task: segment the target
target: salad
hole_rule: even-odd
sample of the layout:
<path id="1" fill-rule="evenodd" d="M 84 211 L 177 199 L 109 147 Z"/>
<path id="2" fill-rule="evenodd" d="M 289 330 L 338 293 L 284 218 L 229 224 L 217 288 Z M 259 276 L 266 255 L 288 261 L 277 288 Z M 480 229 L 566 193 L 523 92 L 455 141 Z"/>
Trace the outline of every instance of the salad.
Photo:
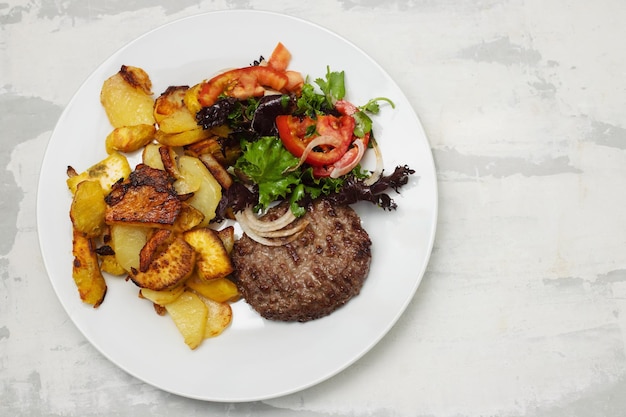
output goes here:
<path id="1" fill-rule="evenodd" d="M 383 175 L 382 154 L 374 136 L 371 116 L 379 113 L 382 105 L 395 106 L 390 99 L 383 97 L 374 98 L 362 105 L 354 105 L 346 99 L 345 76 L 344 71 L 332 71 L 328 66 L 325 76 L 314 80 L 302 79 L 290 72 L 291 83 L 282 84 L 266 74 L 269 69 L 286 69 L 290 56 L 285 47 L 280 43 L 267 62 L 262 57 L 251 66 L 237 70 L 244 74 L 219 75 L 199 88 L 199 102 L 207 105 L 200 108 L 196 115 L 198 123 L 205 129 L 227 127 L 228 134 L 219 139 L 219 146 L 215 147 L 216 156 L 238 180 L 224 192 L 215 221 L 226 218 L 229 212 L 238 212 L 252 205 L 257 212 L 263 212 L 276 201 L 288 200 L 292 213 L 297 217 L 304 215 L 306 205 L 316 198 L 324 196 L 339 204 L 352 204 L 358 201 L 369 201 L 387 210 L 395 210 L 396 204 L 386 191 L 392 189 L 396 191 L 408 182 L 408 176 L 415 172 L 407 166 L 399 166 L 389 175 Z M 270 85 L 258 96 L 248 88 L 244 94 L 235 90 L 246 82 L 245 77 L 256 72 L 262 73 L 255 76 Z M 375 152 L 377 166 L 373 172 L 362 170 L 360 163 L 368 148 Z"/>

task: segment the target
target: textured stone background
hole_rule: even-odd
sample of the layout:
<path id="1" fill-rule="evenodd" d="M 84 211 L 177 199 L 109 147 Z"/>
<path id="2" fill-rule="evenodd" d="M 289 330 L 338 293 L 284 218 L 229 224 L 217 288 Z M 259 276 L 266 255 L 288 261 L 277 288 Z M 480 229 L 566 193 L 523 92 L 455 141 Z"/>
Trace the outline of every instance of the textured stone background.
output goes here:
<path id="1" fill-rule="evenodd" d="M 594 3 L 570 0 L 415 0 L 227 1 L 11 0 L 0 3 L 0 220 L 0 415 L 7 416 L 336 416 L 527 416 L 622 416 L 626 411 L 625 317 L 626 313 L 626 49 L 626 3 L 620 0 L 602 0 Z M 39 168 L 49 136 L 62 110 L 84 79 L 113 52 L 142 33 L 178 18 L 206 11 L 240 8 L 279 11 L 318 23 L 351 40 L 378 61 L 405 91 L 426 129 L 438 170 L 440 209 L 437 239 L 427 273 L 410 307 L 385 339 L 357 363 L 335 377 L 305 391 L 277 399 L 247 404 L 212 404 L 176 397 L 139 382 L 106 360 L 76 330 L 53 293 L 39 253 L 34 206 Z"/>

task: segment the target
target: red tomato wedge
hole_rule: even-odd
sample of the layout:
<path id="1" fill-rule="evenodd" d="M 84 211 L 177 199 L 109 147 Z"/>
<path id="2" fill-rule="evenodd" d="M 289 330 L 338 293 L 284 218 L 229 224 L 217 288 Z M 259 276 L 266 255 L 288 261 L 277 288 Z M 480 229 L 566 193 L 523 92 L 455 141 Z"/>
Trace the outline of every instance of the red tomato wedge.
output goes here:
<path id="1" fill-rule="evenodd" d="M 305 162 L 312 166 L 320 167 L 330 165 L 342 158 L 352 143 L 355 120 L 350 116 L 343 116 L 337 117 L 330 115 L 323 115 L 314 120 L 308 117 L 300 117 L 288 115 L 281 115 L 276 118 L 276 125 L 282 142 L 286 149 L 298 158 L 305 158 Z M 311 127 L 315 126 L 314 132 L 310 134 Z"/>
<path id="2" fill-rule="evenodd" d="M 268 61 L 268 66 L 278 71 L 286 71 L 286 70 L 291 59 L 291 54 L 283 44 L 279 42 L 276 46 L 271 55 Z"/>

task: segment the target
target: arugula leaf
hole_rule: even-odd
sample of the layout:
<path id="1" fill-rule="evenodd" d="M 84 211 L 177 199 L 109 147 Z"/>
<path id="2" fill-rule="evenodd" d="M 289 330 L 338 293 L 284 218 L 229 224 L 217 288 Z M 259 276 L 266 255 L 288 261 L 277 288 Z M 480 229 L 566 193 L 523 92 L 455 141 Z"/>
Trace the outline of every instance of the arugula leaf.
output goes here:
<path id="1" fill-rule="evenodd" d="M 270 204 L 276 200 L 286 198 L 300 182 L 298 169 L 289 173 L 288 169 L 298 164 L 298 159 L 283 147 L 282 143 L 277 137 L 267 136 L 252 142 L 244 141 L 242 145 L 243 153 L 235 164 L 235 168 L 240 170 L 258 185 L 259 195 L 259 205 L 262 210 L 267 209 Z"/>

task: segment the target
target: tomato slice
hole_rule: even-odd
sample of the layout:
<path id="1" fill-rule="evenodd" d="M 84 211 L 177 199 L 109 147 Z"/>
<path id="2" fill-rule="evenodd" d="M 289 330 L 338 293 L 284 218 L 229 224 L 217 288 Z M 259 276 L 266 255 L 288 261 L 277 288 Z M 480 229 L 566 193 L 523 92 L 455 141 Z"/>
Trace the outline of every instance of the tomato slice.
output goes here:
<path id="1" fill-rule="evenodd" d="M 358 165 L 362 158 L 366 149 L 366 146 L 361 138 L 354 139 L 353 145 L 344 154 L 339 160 L 330 165 L 318 167 L 313 167 L 313 174 L 316 178 L 325 177 L 338 178 L 348 173 Z"/>
<path id="2" fill-rule="evenodd" d="M 291 59 L 291 54 L 288 50 L 283 44 L 279 42 L 276 46 L 271 55 L 268 61 L 268 65 L 272 68 L 278 71 L 286 71 L 286 70 Z"/>
<path id="3" fill-rule="evenodd" d="M 265 87 L 278 91 L 283 91 L 290 80 L 287 76 L 284 71 L 278 71 L 267 66 L 252 66 L 231 70 L 218 75 L 207 81 L 203 82 L 198 92 L 198 102 L 204 107 L 209 106 L 215 103 L 221 94 L 240 99 L 244 99 L 261 96 L 265 93 Z"/>
<path id="4" fill-rule="evenodd" d="M 312 166 L 319 167 L 332 164 L 340 159 L 345 154 L 353 140 L 353 133 L 355 126 L 354 118 L 345 115 L 338 117 L 331 115 L 320 115 L 315 121 L 309 117 L 300 118 L 296 116 L 286 115 L 276 117 L 276 123 L 280 139 L 287 150 L 300 159 L 311 141 L 320 137 L 327 137 L 332 146 L 321 146 L 310 151 L 306 156 L 305 162 Z M 307 135 L 314 125 L 316 130 L 313 134 Z"/>

